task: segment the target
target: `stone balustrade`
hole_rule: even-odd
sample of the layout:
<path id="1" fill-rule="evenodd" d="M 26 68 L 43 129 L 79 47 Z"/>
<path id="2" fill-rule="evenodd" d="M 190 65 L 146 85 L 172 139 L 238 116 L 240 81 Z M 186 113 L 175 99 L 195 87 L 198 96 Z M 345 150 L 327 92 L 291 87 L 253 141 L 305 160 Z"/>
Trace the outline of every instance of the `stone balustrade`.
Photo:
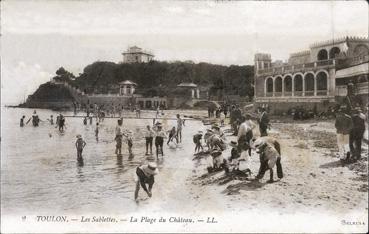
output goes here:
<path id="1" fill-rule="evenodd" d="M 323 68 L 333 66 L 335 65 L 335 61 L 334 59 L 330 59 L 328 60 L 324 60 L 308 63 L 302 64 L 290 65 L 290 64 L 278 67 L 266 68 L 267 69 L 258 70 L 257 73 L 259 75 L 270 75 L 281 74 L 287 72 L 296 72 L 303 71 L 312 70 L 316 68 Z"/>

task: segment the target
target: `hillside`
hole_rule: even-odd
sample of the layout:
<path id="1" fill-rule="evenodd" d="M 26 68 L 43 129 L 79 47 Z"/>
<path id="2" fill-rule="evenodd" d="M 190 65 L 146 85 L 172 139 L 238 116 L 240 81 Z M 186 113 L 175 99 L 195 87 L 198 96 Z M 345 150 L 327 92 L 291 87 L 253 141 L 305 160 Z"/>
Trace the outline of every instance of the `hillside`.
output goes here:
<path id="1" fill-rule="evenodd" d="M 202 86 L 210 87 L 210 95 L 217 95 L 220 93 L 230 95 L 253 96 L 253 89 L 251 85 L 253 82 L 253 66 L 225 66 L 206 63 L 176 62 L 171 63 L 165 62 L 153 61 L 149 63 L 119 64 L 108 62 L 96 62 L 85 67 L 83 73 L 78 77 L 69 81 L 72 85 L 88 93 L 99 93 L 118 92 L 118 82 L 125 80 L 131 80 L 137 83 L 139 87 L 137 91 L 145 95 L 153 95 L 158 94 L 169 95 L 180 82 L 192 82 Z"/>
<path id="2" fill-rule="evenodd" d="M 46 108 L 59 109 L 66 108 L 70 107 L 74 100 L 70 93 L 68 89 L 67 89 L 62 85 L 58 85 L 48 82 L 47 83 L 40 85 L 38 89 L 31 95 L 27 99 L 26 103 L 20 104 L 19 107 L 40 108 Z"/>
<path id="3" fill-rule="evenodd" d="M 56 76 L 52 79 L 57 82 L 66 82 L 74 87 L 78 88 L 86 93 L 118 93 L 119 87 L 119 82 L 126 80 L 132 80 L 138 84 L 138 88 L 135 92 L 147 96 L 170 96 L 180 94 L 180 90 L 177 89 L 177 85 L 182 82 L 192 82 L 198 85 L 209 89 L 210 96 L 221 98 L 224 95 L 239 95 L 243 97 L 253 97 L 253 66 L 225 66 L 206 63 L 178 62 L 165 62 L 153 61 L 149 63 L 118 64 L 111 62 L 103 62 L 99 61 L 86 66 L 83 71 L 78 77 L 61 67 L 56 72 Z M 63 86 L 48 82 L 39 86 L 34 94 L 30 95 L 26 103 L 20 106 L 51 108 L 49 107 L 60 106 L 64 102 L 65 106 L 69 105 L 74 101 L 68 89 Z"/>

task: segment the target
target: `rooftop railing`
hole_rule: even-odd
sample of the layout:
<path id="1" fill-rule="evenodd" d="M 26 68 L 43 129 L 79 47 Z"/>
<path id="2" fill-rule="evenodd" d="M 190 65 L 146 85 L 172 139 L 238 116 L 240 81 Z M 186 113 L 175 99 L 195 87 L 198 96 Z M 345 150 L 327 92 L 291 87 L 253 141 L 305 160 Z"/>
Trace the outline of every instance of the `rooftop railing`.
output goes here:
<path id="1" fill-rule="evenodd" d="M 276 67 L 267 68 L 262 70 L 257 70 L 258 75 L 273 74 L 279 74 L 287 72 L 292 72 L 308 70 L 315 68 L 327 67 L 335 65 L 335 61 L 334 59 L 331 59 L 327 60 L 322 60 L 314 62 L 301 64 L 292 65 L 290 64 L 282 66 Z"/>

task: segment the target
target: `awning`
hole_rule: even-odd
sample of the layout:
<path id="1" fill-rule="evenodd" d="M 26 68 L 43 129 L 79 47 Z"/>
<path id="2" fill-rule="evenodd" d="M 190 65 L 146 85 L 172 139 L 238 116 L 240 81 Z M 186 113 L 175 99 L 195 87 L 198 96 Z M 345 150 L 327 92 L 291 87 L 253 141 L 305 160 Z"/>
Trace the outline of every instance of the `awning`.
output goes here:
<path id="1" fill-rule="evenodd" d="M 350 67 L 336 71 L 336 79 L 341 78 L 345 78 L 359 75 L 368 74 L 369 74 L 369 62 L 367 62 L 365 63 L 351 67 Z"/>

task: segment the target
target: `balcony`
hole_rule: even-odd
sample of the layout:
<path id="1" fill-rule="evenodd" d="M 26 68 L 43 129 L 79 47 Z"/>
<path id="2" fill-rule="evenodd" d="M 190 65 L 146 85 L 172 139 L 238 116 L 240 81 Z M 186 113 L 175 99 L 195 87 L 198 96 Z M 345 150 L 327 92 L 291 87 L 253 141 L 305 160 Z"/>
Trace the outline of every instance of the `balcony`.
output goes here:
<path id="1" fill-rule="evenodd" d="M 317 90 L 317 96 L 326 96 L 327 94 L 327 90 Z"/>
<path id="2" fill-rule="evenodd" d="M 294 91 L 294 96 L 302 96 L 303 94 L 303 92 L 301 91 Z"/>
<path id="3" fill-rule="evenodd" d="M 311 68 L 315 67 L 315 63 L 313 62 L 314 63 L 310 63 L 304 64 L 304 68 Z"/>
<path id="4" fill-rule="evenodd" d="M 314 91 L 305 91 L 305 96 L 314 96 Z"/>
<path id="5" fill-rule="evenodd" d="M 288 91 L 290 92 L 286 92 L 285 90 L 284 95 L 285 96 L 292 96 L 292 92 Z"/>
<path id="6" fill-rule="evenodd" d="M 307 71 L 312 70 L 315 68 L 320 68 L 334 66 L 335 64 L 335 60 L 331 59 L 329 60 L 323 60 L 309 63 L 292 65 L 288 65 L 277 67 L 267 68 L 262 70 L 258 70 L 257 73 L 259 75 L 275 75 L 279 74 L 296 72 L 301 71 Z"/>

